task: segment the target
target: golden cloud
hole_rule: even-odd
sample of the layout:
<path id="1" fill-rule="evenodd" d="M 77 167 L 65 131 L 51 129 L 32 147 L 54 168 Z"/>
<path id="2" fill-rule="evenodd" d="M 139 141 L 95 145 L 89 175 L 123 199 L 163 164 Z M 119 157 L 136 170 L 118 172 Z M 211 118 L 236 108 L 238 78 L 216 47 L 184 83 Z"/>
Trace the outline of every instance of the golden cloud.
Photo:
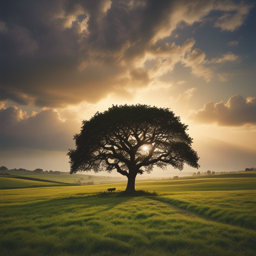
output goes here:
<path id="1" fill-rule="evenodd" d="M 190 118 L 197 122 L 202 123 L 208 124 L 215 123 L 220 126 L 235 126 L 252 125 L 256 125 L 256 97 L 249 97 L 246 99 L 239 95 L 235 95 L 229 98 L 228 103 L 220 102 L 216 103 L 213 101 L 206 103 L 203 108 L 190 114 Z"/>

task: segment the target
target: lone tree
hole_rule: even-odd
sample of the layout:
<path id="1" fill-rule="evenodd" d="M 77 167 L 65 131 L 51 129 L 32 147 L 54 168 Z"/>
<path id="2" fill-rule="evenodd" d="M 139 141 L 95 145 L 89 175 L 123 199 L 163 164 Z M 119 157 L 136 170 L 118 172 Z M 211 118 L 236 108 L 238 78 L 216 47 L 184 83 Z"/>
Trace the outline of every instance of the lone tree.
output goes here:
<path id="1" fill-rule="evenodd" d="M 80 171 L 88 171 L 93 170 L 94 172 L 105 171 L 110 172 L 115 169 L 119 173 L 127 177 L 128 181 L 126 191 L 129 192 L 135 191 L 135 181 L 137 174 L 150 173 L 155 165 L 165 170 L 168 164 L 182 171 L 184 163 L 196 168 L 199 168 L 198 162 L 199 158 L 196 152 L 191 148 L 192 140 L 186 132 L 187 126 L 181 123 L 178 116 L 177 118 L 173 112 L 168 109 L 152 107 L 145 105 L 124 105 L 122 106 L 113 106 L 106 111 L 102 113 L 97 112 L 89 121 L 83 121 L 81 133 L 74 136 L 76 143 L 76 150 L 71 149 L 68 153 L 71 165 L 71 174 Z"/>

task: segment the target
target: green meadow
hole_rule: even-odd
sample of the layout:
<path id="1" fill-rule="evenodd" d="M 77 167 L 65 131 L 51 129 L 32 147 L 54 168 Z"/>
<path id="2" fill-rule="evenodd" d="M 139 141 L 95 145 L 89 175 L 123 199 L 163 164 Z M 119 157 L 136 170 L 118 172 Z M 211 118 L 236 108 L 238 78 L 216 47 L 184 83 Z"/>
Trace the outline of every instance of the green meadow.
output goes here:
<path id="1" fill-rule="evenodd" d="M 137 193 L 130 195 L 122 193 L 125 188 L 126 183 L 103 184 L 87 186 L 50 186 L 14 189 L 0 189 L 0 247 L 1 255 L 29 255 L 61 255 L 65 256 L 78 255 L 148 255 L 175 255 L 179 256 L 202 255 L 219 256 L 224 255 L 241 256 L 256 255 L 256 172 L 239 173 L 211 176 L 192 177 L 166 180 L 138 182 L 136 184 Z M 105 191 L 110 187 L 115 187 L 117 192 L 109 193 Z"/>
<path id="2" fill-rule="evenodd" d="M 7 178 L 9 173 L 9 175 L 13 176 L 11 175 L 17 176 L 21 176 L 26 178 L 39 179 L 49 180 L 59 182 L 74 184 L 83 184 L 88 182 L 92 182 L 95 184 L 105 184 L 123 181 L 124 180 L 122 176 L 118 177 L 102 176 L 89 175 L 81 174 L 79 173 L 70 175 L 70 173 L 66 172 L 60 172 L 59 174 L 51 173 L 36 173 L 32 171 L 31 171 L 30 171 L 8 170 L 10 171 L 4 172 L 8 174 L 3 176 Z M 5 173 L 0 172 L 0 177 Z M 0 183 L 0 185 L 0 190 L 2 187 Z"/>
<path id="3" fill-rule="evenodd" d="M 54 183 L 31 180 L 24 179 L 12 178 L 0 176 L 0 189 L 4 189 L 21 188 L 36 187 L 51 186 L 53 185 L 53 184 Z M 55 183 L 54 185 L 56 185 L 60 185 Z"/>

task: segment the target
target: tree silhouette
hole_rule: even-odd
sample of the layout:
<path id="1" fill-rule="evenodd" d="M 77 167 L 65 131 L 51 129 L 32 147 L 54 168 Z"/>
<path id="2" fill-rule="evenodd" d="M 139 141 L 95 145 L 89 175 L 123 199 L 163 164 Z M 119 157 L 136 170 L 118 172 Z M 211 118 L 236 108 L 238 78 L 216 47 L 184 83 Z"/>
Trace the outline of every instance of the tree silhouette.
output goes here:
<path id="1" fill-rule="evenodd" d="M 187 126 L 181 123 L 178 116 L 177 118 L 173 112 L 168 109 L 152 107 L 145 105 L 124 105 L 122 106 L 113 106 L 106 111 L 102 113 L 97 112 L 89 121 L 83 121 L 81 132 L 73 137 L 76 142 L 76 149 L 69 150 L 68 154 L 70 158 L 71 168 L 70 174 L 80 171 L 88 171 L 93 170 L 94 172 L 115 170 L 122 175 L 127 176 L 128 180 L 126 191 L 129 192 L 135 191 L 135 181 L 137 174 L 150 173 L 155 165 L 165 170 L 168 164 L 182 171 L 184 163 L 196 168 L 199 168 L 198 162 L 199 158 L 196 152 L 191 148 L 192 140 L 186 132 Z"/>

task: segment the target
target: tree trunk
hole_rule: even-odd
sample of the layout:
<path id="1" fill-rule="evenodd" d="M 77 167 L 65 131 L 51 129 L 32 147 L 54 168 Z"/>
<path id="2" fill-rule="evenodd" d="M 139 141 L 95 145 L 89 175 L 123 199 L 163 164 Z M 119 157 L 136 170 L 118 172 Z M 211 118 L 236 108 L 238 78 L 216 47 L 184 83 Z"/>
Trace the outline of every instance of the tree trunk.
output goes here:
<path id="1" fill-rule="evenodd" d="M 134 192 L 135 190 L 135 184 L 136 174 L 131 174 L 131 172 L 128 176 L 127 188 L 126 188 L 125 192 Z"/>

